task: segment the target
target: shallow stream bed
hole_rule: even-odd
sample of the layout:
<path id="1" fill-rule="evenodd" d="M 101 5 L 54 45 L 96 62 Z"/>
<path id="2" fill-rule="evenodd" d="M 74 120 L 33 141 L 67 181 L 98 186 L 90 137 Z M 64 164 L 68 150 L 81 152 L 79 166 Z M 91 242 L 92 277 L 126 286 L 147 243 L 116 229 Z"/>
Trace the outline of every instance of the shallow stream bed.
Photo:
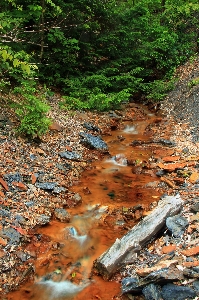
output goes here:
<path id="1" fill-rule="evenodd" d="M 82 299 L 101 299 L 105 300 L 116 299 L 123 299 L 120 295 L 120 280 L 106 282 L 92 271 L 93 261 L 97 258 L 113 244 L 116 238 L 120 238 L 141 219 L 150 208 L 151 203 L 158 200 L 163 191 L 159 186 L 160 180 L 149 166 L 149 162 L 157 145 L 148 145 L 132 146 L 133 140 L 148 141 L 154 139 L 146 129 L 151 123 L 156 122 L 157 117 L 145 109 L 145 120 L 139 120 L 134 122 L 123 121 L 120 130 L 111 130 L 111 135 L 103 136 L 104 141 L 108 144 L 110 155 L 106 155 L 103 160 L 92 162 L 82 174 L 81 178 L 76 180 L 71 188 L 72 192 L 80 195 L 82 199 L 81 205 L 67 210 L 71 215 L 70 223 L 62 223 L 52 219 L 49 225 L 38 228 L 36 236 L 27 247 L 28 252 L 34 251 L 39 247 L 40 251 L 37 256 L 37 260 L 33 262 L 33 267 L 37 276 L 36 281 L 44 278 L 43 284 L 37 284 L 30 282 L 24 284 L 20 290 L 9 294 L 7 299 L 18 300 L 31 299 L 35 300 Z"/>

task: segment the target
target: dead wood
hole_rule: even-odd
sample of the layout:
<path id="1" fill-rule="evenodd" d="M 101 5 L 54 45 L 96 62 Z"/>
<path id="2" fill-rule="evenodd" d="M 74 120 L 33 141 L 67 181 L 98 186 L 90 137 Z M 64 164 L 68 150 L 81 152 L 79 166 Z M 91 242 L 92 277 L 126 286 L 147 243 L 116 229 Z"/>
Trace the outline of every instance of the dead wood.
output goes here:
<path id="1" fill-rule="evenodd" d="M 120 239 L 116 239 L 115 243 L 94 262 L 94 269 L 106 279 L 109 279 L 118 268 L 125 264 L 126 260 L 127 260 L 137 252 L 161 230 L 165 225 L 167 217 L 169 217 L 179 213 L 182 208 L 182 204 L 183 202 L 179 195 L 175 196 L 167 196 L 160 200 L 157 207 L 147 216 L 135 226 L 124 236 Z"/>

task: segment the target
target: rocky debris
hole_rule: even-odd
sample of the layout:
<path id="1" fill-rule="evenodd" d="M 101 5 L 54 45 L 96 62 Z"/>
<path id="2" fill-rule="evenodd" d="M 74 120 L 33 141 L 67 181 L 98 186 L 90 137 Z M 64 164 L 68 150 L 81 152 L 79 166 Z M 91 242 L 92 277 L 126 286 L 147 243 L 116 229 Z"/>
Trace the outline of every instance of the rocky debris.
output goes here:
<path id="1" fill-rule="evenodd" d="M 36 187 L 41 189 L 50 191 L 54 190 L 57 186 L 57 183 L 55 182 L 47 182 L 41 183 L 39 182 L 35 184 Z"/>
<path id="2" fill-rule="evenodd" d="M 108 147 L 106 143 L 104 142 L 100 136 L 94 136 L 88 133 L 84 132 L 80 132 L 79 135 L 82 143 L 87 146 L 94 149 L 106 152 L 108 152 Z"/>
<path id="3" fill-rule="evenodd" d="M 65 209 L 61 208 L 56 208 L 54 212 L 55 217 L 61 221 L 62 222 L 69 222 L 71 217 L 70 215 Z"/>
<path id="4" fill-rule="evenodd" d="M 62 158 L 69 159 L 67 160 L 80 161 L 82 159 L 81 155 L 73 151 L 66 151 L 62 152 L 59 152 L 59 156 Z"/>
<path id="5" fill-rule="evenodd" d="M 37 225 L 44 225 L 49 224 L 51 216 L 47 216 L 47 215 L 42 214 L 36 218 Z"/>
<path id="6" fill-rule="evenodd" d="M 154 284 L 150 284 L 148 285 L 144 288 L 143 288 L 142 292 L 145 297 L 145 300 L 163 300 L 162 296 L 161 287 L 160 285 Z"/>
<path id="7" fill-rule="evenodd" d="M 90 131 L 97 132 L 101 132 L 100 128 L 97 126 L 89 122 L 84 122 L 83 125 L 83 127 Z"/>
<path id="8" fill-rule="evenodd" d="M 177 216 L 173 216 L 166 219 L 166 224 L 167 228 L 171 231 L 174 237 L 181 237 L 185 231 L 186 227 L 188 227 L 189 223 L 187 219 L 184 217 L 180 215 L 175 215 Z"/>
<path id="9" fill-rule="evenodd" d="M 193 299 L 197 296 L 195 291 L 189 287 L 184 286 L 180 286 L 173 284 L 169 283 L 169 284 L 163 286 L 162 289 L 162 296 L 164 300 L 184 300 Z"/>
<path id="10" fill-rule="evenodd" d="M 180 271 L 175 267 L 171 267 L 169 268 L 164 268 L 160 270 L 156 271 L 155 271 L 151 273 L 145 277 L 141 279 L 138 279 L 138 281 L 132 284 L 122 285 L 122 293 L 136 293 L 140 291 L 140 292 L 147 286 L 151 284 L 162 284 L 168 282 L 172 282 L 179 281 L 183 279 L 184 279 L 182 271 Z"/>

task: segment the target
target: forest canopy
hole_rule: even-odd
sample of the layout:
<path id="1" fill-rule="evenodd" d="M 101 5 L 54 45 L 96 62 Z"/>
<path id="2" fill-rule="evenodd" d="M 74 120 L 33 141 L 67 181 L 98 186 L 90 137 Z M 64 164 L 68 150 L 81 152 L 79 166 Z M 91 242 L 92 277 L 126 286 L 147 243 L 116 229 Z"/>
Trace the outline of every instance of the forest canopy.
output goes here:
<path id="1" fill-rule="evenodd" d="M 62 107 L 70 109 L 92 109 L 105 110 L 116 107 L 122 102 L 139 98 L 155 101 L 162 100 L 172 85 L 172 78 L 176 68 L 197 53 L 199 40 L 199 4 L 197 0 L 188 1 L 184 0 L 128 0 L 124 1 L 104 0 L 77 0 L 73 1 L 53 0 L 2 0 L 0 6 L 0 57 L 1 63 L 0 88 L 2 92 L 13 92 L 27 95 L 23 101 L 34 106 L 37 99 L 41 104 L 37 117 L 46 113 L 47 107 L 42 96 L 35 96 L 38 84 L 44 88 L 47 93 L 52 93 L 55 89 L 60 91 L 63 96 Z M 18 104 L 18 112 L 23 118 L 28 113 Z"/>

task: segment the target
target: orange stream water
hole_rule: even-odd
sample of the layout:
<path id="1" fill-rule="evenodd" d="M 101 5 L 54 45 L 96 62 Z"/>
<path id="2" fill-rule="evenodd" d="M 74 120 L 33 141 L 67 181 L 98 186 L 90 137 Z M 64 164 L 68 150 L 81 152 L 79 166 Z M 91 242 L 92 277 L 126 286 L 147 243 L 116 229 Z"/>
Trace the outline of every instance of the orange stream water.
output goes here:
<path id="1" fill-rule="evenodd" d="M 146 188 L 145 185 L 150 182 L 158 181 L 158 178 L 150 172 L 140 173 L 135 171 L 138 166 L 120 166 L 113 163 L 108 156 L 102 161 L 97 161 L 93 163 L 89 169 L 83 173 L 79 181 L 72 187 L 72 191 L 81 194 L 83 202 L 80 206 L 68 210 L 73 217 L 69 224 L 59 222 L 54 220 L 47 226 L 42 227 L 38 229 L 38 233 L 48 237 L 43 245 L 43 253 L 39 254 L 35 266 L 36 274 L 40 277 L 55 271 L 57 277 L 63 278 L 67 280 L 71 280 L 78 284 L 84 279 L 89 278 L 92 267 L 93 261 L 97 258 L 113 244 L 116 238 L 123 236 L 135 223 L 135 219 L 128 220 L 127 224 L 117 212 L 125 208 L 129 208 L 139 204 L 148 209 L 149 204 L 154 201 L 154 196 L 159 196 L 160 192 L 153 188 Z M 111 156 L 118 154 L 124 154 L 129 160 L 136 161 L 138 165 L 142 163 L 147 162 L 153 151 L 142 147 L 133 147 L 130 145 L 133 140 L 147 140 L 150 138 L 145 133 L 146 127 L 155 120 L 155 116 L 148 115 L 147 120 L 143 121 L 138 121 L 134 124 L 127 123 L 123 126 L 128 129 L 135 125 L 135 129 L 130 132 L 122 130 L 112 131 L 112 135 L 103 137 L 110 149 Z M 120 283 L 113 281 L 106 282 L 99 276 L 92 276 L 93 282 L 73 298 L 77 300 L 84 299 L 90 300 L 95 299 L 109 300 L 112 299 L 123 299 L 119 297 L 120 291 Z M 12 300 L 23 300 L 27 299 L 42 300 L 51 299 L 46 296 L 47 291 L 40 291 L 33 287 L 34 294 L 23 291 L 30 286 L 30 291 L 32 288 L 30 283 L 26 283 L 20 290 L 10 293 L 7 299 Z M 77 241 L 69 239 L 65 231 L 65 227 L 73 226 L 77 231 L 80 236 L 87 235 L 87 240 L 81 244 Z M 95 205 L 104 206 L 108 206 L 109 212 L 104 219 L 96 218 L 96 214 L 90 209 Z M 124 136 L 124 140 L 118 139 L 118 136 Z M 27 249 L 34 248 L 34 242 Z M 77 266 L 73 266 L 77 261 L 81 263 Z M 66 297 L 60 299 L 70 299 Z"/>

